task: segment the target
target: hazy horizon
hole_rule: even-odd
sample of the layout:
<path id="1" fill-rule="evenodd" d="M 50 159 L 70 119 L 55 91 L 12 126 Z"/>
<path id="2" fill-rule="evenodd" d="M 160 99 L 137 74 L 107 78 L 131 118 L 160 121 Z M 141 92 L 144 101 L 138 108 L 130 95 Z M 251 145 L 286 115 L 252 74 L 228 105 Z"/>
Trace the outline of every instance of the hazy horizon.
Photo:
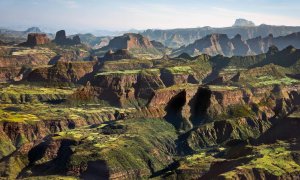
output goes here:
<path id="1" fill-rule="evenodd" d="M 186 28 L 191 28 L 207 26 L 216 27 L 225 27 L 232 26 L 236 18 L 244 18 L 253 21 L 256 25 L 265 24 L 275 25 L 300 26 L 300 2 L 295 0 L 289 2 L 278 0 L 253 0 L 255 1 L 246 0 L 242 2 L 235 0 L 212 1 L 204 0 L 199 1 L 193 0 L 182 1 L 174 0 L 154 0 L 150 2 L 143 0 L 117 0 L 115 1 L 91 0 L 0 0 L 0 14 L 2 18 L 0 20 L 1 27 L 13 27 L 17 29 L 34 26 L 56 30 L 61 29 L 73 29 L 79 32 L 100 30 L 119 31 L 133 29 L 143 30 L 148 29 L 163 29 Z"/>

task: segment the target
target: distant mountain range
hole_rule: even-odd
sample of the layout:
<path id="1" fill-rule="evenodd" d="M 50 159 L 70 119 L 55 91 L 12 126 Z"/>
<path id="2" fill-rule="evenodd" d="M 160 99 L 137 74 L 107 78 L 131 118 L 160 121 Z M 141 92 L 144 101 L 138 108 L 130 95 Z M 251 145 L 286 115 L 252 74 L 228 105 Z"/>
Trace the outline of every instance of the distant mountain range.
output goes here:
<path id="1" fill-rule="evenodd" d="M 261 36 L 264 37 L 268 36 L 269 34 L 273 34 L 274 37 L 283 36 L 296 32 L 300 32 L 300 26 L 279 26 L 267 25 L 263 24 L 256 27 L 251 21 L 249 21 L 242 19 L 238 19 L 232 27 L 216 28 L 211 27 L 189 28 L 178 29 L 162 30 L 154 30 L 150 29 L 143 32 L 141 34 L 147 37 L 152 40 L 158 41 L 162 43 L 166 46 L 173 48 L 178 48 L 193 43 L 197 40 L 211 34 L 226 34 L 230 38 L 232 38 L 238 34 L 242 35 L 241 36 L 242 40 L 246 40 Z"/>
<path id="2" fill-rule="evenodd" d="M 274 46 L 278 47 L 280 50 L 285 48 L 291 45 L 296 48 L 300 48 L 300 32 L 296 32 L 298 33 L 293 33 L 286 36 L 275 37 L 271 34 L 263 38 L 261 36 L 251 39 L 246 40 L 242 40 L 242 36 L 239 34 L 235 35 L 235 37 L 230 39 L 226 34 L 214 34 L 208 35 L 201 39 L 197 40 L 193 43 L 187 46 L 178 49 L 173 51 L 173 57 L 183 53 L 186 53 L 192 56 L 203 54 L 207 54 L 213 56 L 217 55 L 232 56 L 242 56 L 255 55 L 265 53 L 268 51 L 269 47 Z"/>
<path id="3" fill-rule="evenodd" d="M 31 27 L 24 31 L 19 31 L 7 29 L 0 29 L 0 39 L 4 42 L 15 43 L 17 44 L 26 41 L 28 34 L 33 33 L 44 33 L 39 29 L 41 28 L 35 27 Z M 51 38 L 55 37 L 54 36 L 53 34 L 48 33 L 47 36 Z"/>

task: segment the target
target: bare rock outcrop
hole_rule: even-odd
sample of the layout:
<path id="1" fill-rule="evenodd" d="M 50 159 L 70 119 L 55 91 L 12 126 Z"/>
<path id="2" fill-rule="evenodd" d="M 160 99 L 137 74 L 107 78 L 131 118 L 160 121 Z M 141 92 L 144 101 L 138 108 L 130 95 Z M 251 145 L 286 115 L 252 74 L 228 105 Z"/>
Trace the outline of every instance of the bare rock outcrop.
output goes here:
<path id="1" fill-rule="evenodd" d="M 65 30 L 61 30 L 57 32 L 55 37 L 54 42 L 59 45 L 74 45 L 81 44 L 81 41 L 79 36 L 78 35 L 74 36 L 71 40 L 71 38 L 67 38 Z"/>
<path id="2" fill-rule="evenodd" d="M 36 33 L 30 33 L 29 35 L 28 33 L 27 41 L 23 43 L 20 44 L 20 46 L 25 46 L 34 47 L 34 46 L 46 44 L 50 42 L 50 40 L 47 36 L 46 34 Z"/>

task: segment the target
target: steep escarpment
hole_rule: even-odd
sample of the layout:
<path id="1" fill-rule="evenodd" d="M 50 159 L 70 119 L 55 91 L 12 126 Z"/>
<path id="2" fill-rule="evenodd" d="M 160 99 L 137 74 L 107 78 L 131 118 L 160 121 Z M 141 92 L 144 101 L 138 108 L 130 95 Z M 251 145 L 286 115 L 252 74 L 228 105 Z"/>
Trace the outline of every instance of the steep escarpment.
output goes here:
<path id="1" fill-rule="evenodd" d="M 248 89 L 238 89 L 233 87 L 229 87 L 226 89 L 221 86 L 210 86 L 211 90 L 198 88 L 197 86 L 189 86 L 185 87 L 176 86 L 165 89 L 156 91 L 154 95 L 148 103 L 147 110 L 153 113 L 154 116 L 163 116 L 173 122 L 178 129 L 180 129 L 187 124 L 190 128 L 213 121 L 226 119 L 245 118 L 244 121 L 256 121 L 256 119 L 265 120 L 268 125 L 267 121 L 275 116 L 283 116 L 291 111 L 296 104 L 291 102 L 293 102 L 298 93 L 288 87 L 279 89 L 275 86 L 271 87 L 260 87 L 252 90 Z M 268 92 L 276 92 L 277 96 L 275 96 Z M 155 109 L 165 109 L 164 112 Z M 257 126 L 258 129 L 262 127 Z"/>
<path id="2" fill-rule="evenodd" d="M 154 71 L 150 71 L 144 70 L 146 71 L 130 71 L 122 73 L 122 72 L 101 73 L 97 74 L 91 82 L 91 84 L 98 92 L 99 96 L 98 98 L 109 102 L 113 105 L 120 106 L 126 106 L 131 104 L 139 106 L 138 103 L 144 104 L 153 94 L 154 90 L 165 87 L 159 76 L 159 70 Z"/>
<path id="3" fill-rule="evenodd" d="M 262 54 L 267 52 L 271 46 L 277 46 L 281 50 L 291 45 L 299 49 L 299 33 L 294 33 L 286 36 L 274 37 L 272 33 L 266 37 L 261 37 L 261 36 L 246 40 L 242 40 L 242 36 L 239 34 L 235 35 L 231 40 L 227 35 L 223 34 L 214 34 L 208 35 L 201 39 L 197 40 L 193 43 L 185 47 L 182 47 L 172 53 L 175 55 L 177 55 L 184 52 L 194 56 L 202 53 L 214 56 L 216 55 L 233 56 L 242 56 Z"/>
<path id="4" fill-rule="evenodd" d="M 158 69 L 154 67 L 143 70 L 133 69 L 128 69 L 131 67 L 125 66 L 128 70 L 111 71 L 107 71 L 96 73 L 90 81 L 91 86 L 93 87 L 93 92 L 96 94 L 90 99 L 97 99 L 106 101 L 113 105 L 119 106 L 123 107 L 128 105 L 141 107 L 148 103 L 149 99 L 152 97 L 156 90 L 161 89 L 175 85 L 179 85 L 183 83 L 199 84 L 205 77 L 211 71 L 209 67 L 205 68 L 207 64 L 200 65 L 196 59 L 193 65 L 189 66 L 176 66 L 165 68 Z M 102 68 L 103 70 L 106 66 L 105 64 Z M 139 66 L 144 66 L 143 64 L 139 64 Z M 107 67 L 112 68 L 111 65 Z M 124 65 L 121 62 L 120 65 Z M 131 66 L 135 66 L 132 63 Z M 88 90 L 91 87 L 87 87 Z"/>
<path id="5" fill-rule="evenodd" d="M 51 67 L 42 68 L 38 68 L 32 71 L 28 76 L 26 80 L 30 82 L 60 82 L 77 83 L 81 83 L 85 84 L 87 81 L 87 76 L 91 73 L 93 72 L 94 68 L 93 68 L 96 63 L 97 62 L 72 62 L 74 63 L 68 62 L 58 62 L 58 63 Z"/>

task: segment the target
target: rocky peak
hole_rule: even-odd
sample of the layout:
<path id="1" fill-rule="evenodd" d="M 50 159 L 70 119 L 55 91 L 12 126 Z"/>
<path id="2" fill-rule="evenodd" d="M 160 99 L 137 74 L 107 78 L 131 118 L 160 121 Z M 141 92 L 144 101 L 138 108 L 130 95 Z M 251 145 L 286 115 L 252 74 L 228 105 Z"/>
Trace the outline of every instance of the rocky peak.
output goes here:
<path id="1" fill-rule="evenodd" d="M 233 27 L 252 27 L 256 25 L 251 21 L 245 20 L 247 19 L 243 19 L 239 18 L 241 19 L 236 19 L 235 23 L 234 23 Z"/>
<path id="2" fill-rule="evenodd" d="M 74 40 L 72 41 L 76 44 L 80 44 L 81 42 L 80 37 L 77 35 L 75 35 L 72 40 Z"/>
<path id="3" fill-rule="evenodd" d="M 22 46 L 28 46 L 32 47 L 34 46 L 46 44 L 50 42 L 50 41 L 46 34 L 35 33 L 32 33 L 28 34 L 27 41 L 25 43 L 19 44 Z"/>
<path id="4" fill-rule="evenodd" d="M 128 37 L 127 43 L 128 49 L 137 48 L 152 48 L 153 46 L 149 39 L 139 34 L 131 33 L 128 34 L 126 34 L 124 35 Z"/>
<path id="5" fill-rule="evenodd" d="M 274 38 L 273 34 L 272 33 L 267 36 L 270 38 Z"/>
<path id="6" fill-rule="evenodd" d="M 231 38 L 231 42 L 234 48 L 233 50 L 233 54 L 236 55 L 240 56 L 247 55 L 250 53 L 250 49 L 248 45 L 247 45 L 245 41 L 242 40 L 242 36 L 239 34 L 237 34 L 232 40 Z"/>
<path id="7" fill-rule="evenodd" d="M 270 46 L 268 51 L 267 54 L 269 56 L 271 56 L 279 52 L 279 50 L 276 46 L 272 45 L 273 46 Z"/>
<path id="8" fill-rule="evenodd" d="M 28 28 L 25 32 L 26 33 L 42 33 L 42 31 L 37 27 L 30 27 L 32 28 Z"/>
<path id="9" fill-rule="evenodd" d="M 81 41 L 79 36 L 77 35 L 72 38 L 74 39 L 67 38 L 65 30 L 61 30 L 57 32 L 55 37 L 54 42 L 59 45 L 74 45 L 81 44 Z"/>
<path id="10" fill-rule="evenodd" d="M 66 39 L 66 34 L 65 30 L 61 30 L 57 32 L 56 31 L 55 41 L 57 42 L 61 41 L 65 41 L 67 38 Z"/>
<path id="11" fill-rule="evenodd" d="M 233 39 L 236 40 L 242 41 L 240 40 L 242 40 L 242 36 L 240 34 L 236 34 L 238 35 L 235 35 Z"/>

